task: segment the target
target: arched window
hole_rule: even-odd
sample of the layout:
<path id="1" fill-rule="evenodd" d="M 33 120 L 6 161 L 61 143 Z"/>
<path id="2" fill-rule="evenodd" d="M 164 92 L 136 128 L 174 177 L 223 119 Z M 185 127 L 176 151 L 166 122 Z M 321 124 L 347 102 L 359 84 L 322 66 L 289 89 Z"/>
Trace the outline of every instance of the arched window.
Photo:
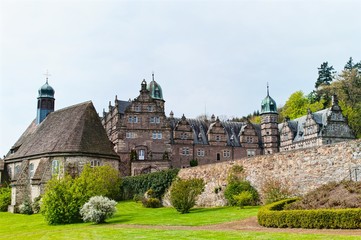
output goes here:
<path id="1" fill-rule="evenodd" d="M 53 160 L 52 163 L 52 169 L 51 167 L 52 171 L 52 175 L 58 175 L 59 173 L 59 160 Z"/>
<path id="2" fill-rule="evenodd" d="M 91 167 L 95 167 L 100 166 L 100 161 L 98 160 L 92 160 L 90 163 Z"/>
<path id="3" fill-rule="evenodd" d="M 34 168 L 34 164 L 32 163 L 30 163 L 29 166 L 29 177 L 32 178 L 33 177 L 35 172 Z"/>

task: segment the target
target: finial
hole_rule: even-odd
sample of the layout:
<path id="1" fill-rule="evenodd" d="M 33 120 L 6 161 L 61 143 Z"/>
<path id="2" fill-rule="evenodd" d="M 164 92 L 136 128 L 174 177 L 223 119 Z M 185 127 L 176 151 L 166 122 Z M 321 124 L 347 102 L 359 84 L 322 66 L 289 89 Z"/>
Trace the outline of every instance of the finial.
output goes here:
<path id="1" fill-rule="evenodd" d="M 154 82 L 154 71 L 152 71 L 152 79 Z"/>
<path id="2" fill-rule="evenodd" d="M 267 81 L 267 96 L 269 96 L 269 85 Z"/>
<path id="3" fill-rule="evenodd" d="M 48 69 L 45 74 L 42 74 L 46 76 L 46 84 L 48 84 L 48 77 L 52 75 L 48 73 Z"/>

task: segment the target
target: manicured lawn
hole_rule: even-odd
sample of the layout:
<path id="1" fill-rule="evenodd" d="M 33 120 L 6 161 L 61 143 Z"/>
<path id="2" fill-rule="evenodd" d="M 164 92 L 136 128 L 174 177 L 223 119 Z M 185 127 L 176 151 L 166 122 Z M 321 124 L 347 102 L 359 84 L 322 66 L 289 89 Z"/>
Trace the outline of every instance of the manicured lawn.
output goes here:
<path id="1" fill-rule="evenodd" d="M 122 202 L 117 205 L 118 211 L 116 215 L 111 219 L 107 221 L 110 223 L 132 224 L 149 225 L 169 225 L 196 226 L 226 222 L 243 219 L 253 216 L 256 216 L 258 211 L 259 207 L 247 207 L 241 210 L 236 207 L 201 208 L 191 209 L 190 213 L 186 214 L 180 214 L 173 208 L 159 208 L 155 209 L 149 208 L 145 208 L 139 203 L 136 204 L 130 200 L 126 202 Z"/>
<path id="2" fill-rule="evenodd" d="M 195 226 L 225 222 L 241 219 L 256 215 L 258 208 L 253 207 L 240 210 L 232 207 L 201 209 L 193 209 L 191 213 L 182 215 L 171 208 L 149 209 L 144 208 L 139 204 L 132 202 L 122 202 L 118 204 L 118 212 L 115 217 L 109 220 L 107 224 L 96 225 L 88 223 L 75 224 L 52 226 L 47 225 L 43 219 L 42 215 L 38 214 L 29 216 L 25 215 L 5 213 L 0 213 L 0 239 L 104 239 L 199 239 L 310 239 L 314 240 L 321 239 L 359 239 L 358 237 L 305 234 L 272 233 L 237 231 L 187 230 L 166 230 L 163 226 Z M 152 225 L 141 227 L 132 225 L 132 224 L 143 225 Z"/>

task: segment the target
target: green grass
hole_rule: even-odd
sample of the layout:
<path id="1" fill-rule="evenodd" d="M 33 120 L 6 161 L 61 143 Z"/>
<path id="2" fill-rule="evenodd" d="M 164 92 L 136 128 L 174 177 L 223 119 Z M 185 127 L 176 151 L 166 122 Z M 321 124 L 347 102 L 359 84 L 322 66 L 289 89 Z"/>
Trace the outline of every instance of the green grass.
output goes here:
<path id="1" fill-rule="evenodd" d="M 132 224 L 149 225 L 155 225 L 198 226 L 226 222 L 243 219 L 253 216 L 256 216 L 258 211 L 259 207 L 246 207 L 241 210 L 236 207 L 199 208 L 190 209 L 190 213 L 186 214 L 180 214 L 173 208 L 145 208 L 139 203 L 135 204 L 134 202 L 128 201 L 126 202 L 122 202 L 117 205 L 118 211 L 116 215 L 111 219 L 107 221 L 110 223 Z"/>
<path id="2" fill-rule="evenodd" d="M 173 225 L 184 226 L 195 226 L 219 223 L 242 219 L 251 216 L 256 216 L 258 209 L 257 207 L 251 207 L 243 209 L 238 209 L 234 207 L 228 207 L 204 209 L 194 209 L 188 214 L 180 214 L 171 208 L 149 209 L 143 208 L 140 203 L 128 202 L 122 202 L 118 204 L 118 213 L 106 224 L 96 225 L 89 223 L 50 226 L 46 224 L 42 215 L 38 214 L 29 216 L 25 215 L 5 213 L 0 213 L 0 239 L 90 239 L 167 239 L 165 240 L 174 239 L 310 239 L 314 240 L 323 239 L 359 239 L 359 237 L 326 235 L 302 234 L 278 233 L 251 232 L 241 231 L 183 230 L 164 230 L 163 226 Z M 131 224 L 144 225 L 152 225 L 140 228 Z"/>

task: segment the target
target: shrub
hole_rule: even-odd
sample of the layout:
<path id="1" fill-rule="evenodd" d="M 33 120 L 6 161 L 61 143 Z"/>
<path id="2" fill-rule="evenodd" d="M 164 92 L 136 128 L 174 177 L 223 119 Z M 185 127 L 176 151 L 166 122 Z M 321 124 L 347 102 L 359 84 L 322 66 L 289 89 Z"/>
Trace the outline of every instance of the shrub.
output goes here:
<path id="1" fill-rule="evenodd" d="M 306 210 L 283 210 L 285 206 L 297 200 L 298 199 L 286 199 L 265 206 L 260 209 L 258 213 L 258 223 L 263 226 L 268 227 L 277 227 L 281 228 L 285 227 L 298 228 L 339 228 L 352 229 L 361 228 L 361 209 L 328 209 Z"/>
<path id="2" fill-rule="evenodd" d="M 69 175 L 61 179 L 54 178 L 47 183 L 46 190 L 43 199 L 41 210 L 48 224 L 57 224 L 72 223 L 81 221 L 79 210 L 92 196 L 103 195 L 109 197 L 116 197 L 118 194 L 120 183 L 117 170 L 109 166 L 102 166 L 91 168 L 87 164 L 78 178 L 72 179 Z"/>
<path id="3" fill-rule="evenodd" d="M 35 213 L 36 214 L 40 212 L 41 198 L 41 196 L 39 196 L 35 198 L 31 206 L 32 206 L 33 213 Z"/>
<path id="4" fill-rule="evenodd" d="M 133 197 L 133 201 L 137 202 L 142 201 L 142 199 L 145 197 L 143 195 L 139 194 L 135 194 Z"/>
<path id="5" fill-rule="evenodd" d="M 248 191 L 242 191 L 240 194 L 236 195 L 233 196 L 234 199 L 239 207 L 242 208 L 246 205 L 250 205 L 252 203 L 253 197 L 252 193 Z"/>
<path id="6" fill-rule="evenodd" d="M 198 160 L 197 159 L 193 159 L 191 160 L 190 161 L 190 166 L 193 167 L 198 166 Z"/>
<path id="7" fill-rule="evenodd" d="M 126 200 L 131 200 L 136 194 L 143 196 L 146 191 L 152 189 L 154 193 L 154 197 L 160 199 L 172 183 L 173 179 L 178 175 L 179 169 L 171 169 L 152 173 L 135 176 L 124 177 L 122 182 L 121 189 L 121 199 Z"/>
<path id="8" fill-rule="evenodd" d="M 162 207 L 162 205 L 159 199 L 157 198 L 143 198 L 142 201 L 143 206 L 147 208 L 157 208 Z"/>
<path id="9" fill-rule="evenodd" d="M 25 214 L 29 215 L 33 214 L 32 206 L 29 200 L 25 200 L 20 206 L 19 204 L 19 213 L 21 214 Z"/>
<path id="10" fill-rule="evenodd" d="M 76 197 L 82 200 L 81 206 L 91 198 L 89 197 L 100 195 L 105 196 L 109 198 L 115 199 L 119 199 L 120 193 L 119 189 L 121 185 L 121 180 L 118 175 L 118 171 L 112 167 L 108 165 L 101 166 L 92 168 L 88 163 L 84 167 L 79 177 L 75 179 L 74 193 Z"/>
<path id="11" fill-rule="evenodd" d="M 0 190 L 0 211 L 7 211 L 8 207 L 11 203 L 11 188 L 9 187 L 1 187 Z"/>
<path id="12" fill-rule="evenodd" d="M 249 203 L 251 205 L 256 205 L 259 199 L 259 196 L 256 189 L 252 187 L 249 181 L 234 181 L 230 183 L 229 183 L 226 188 L 224 193 L 225 197 L 227 200 L 229 205 L 234 206 L 238 205 L 237 204 L 237 200 L 234 199 L 234 196 L 236 196 L 240 194 L 245 191 L 247 191 L 252 194 L 252 198 Z"/>
<path id="13" fill-rule="evenodd" d="M 202 179 L 191 179 L 185 180 L 179 179 L 173 183 L 170 192 L 170 200 L 173 207 L 179 212 L 183 214 L 188 213 L 190 209 L 194 206 L 196 201 L 196 197 L 204 190 L 204 183 Z"/>
<path id="14" fill-rule="evenodd" d="M 310 209 L 331 208 L 335 209 L 336 208 L 340 209 L 351 208 L 361 208 L 361 182 L 342 181 L 340 182 L 331 182 L 321 186 L 303 196 L 301 200 L 291 204 L 288 207 L 289 210 L 304 209 Z"/>
<path id="15" fill-rule="evenodd" d="M 106 219 L 111 217 L 116 211 L 116 203 L 114 200 L 110 200 L 109 198 L 101 196 L 94 196 L 86 203 L 83 206 L 80 211 L 80 213 L 84 222 L 93 222 L 98 224 L 100 223 L 104 223 Z"/>
<path id="16" fill-rule="evenodd" d="M 80 206 L 78 201 L 73 197 L 73 184 L 74 180 L 69 176 L 65 176 L 63 179 L 54 178 L 47 182 L 45 193 L 42 200 L 41 211 L 44 216 L 46 221 L 50 224 L 61 224 L 79 222 L 80 220 L 79 210 Z"/>
<path id="17" fill-rule="evenodd" d="M 284 199 L 288 198 L 291 196 L 291 192 L 285 184 L 278 180 L 272 179 L 266 179 L 261 189 L 262 197 L 262 201 L 264 204 L 268 204 Z"/>

